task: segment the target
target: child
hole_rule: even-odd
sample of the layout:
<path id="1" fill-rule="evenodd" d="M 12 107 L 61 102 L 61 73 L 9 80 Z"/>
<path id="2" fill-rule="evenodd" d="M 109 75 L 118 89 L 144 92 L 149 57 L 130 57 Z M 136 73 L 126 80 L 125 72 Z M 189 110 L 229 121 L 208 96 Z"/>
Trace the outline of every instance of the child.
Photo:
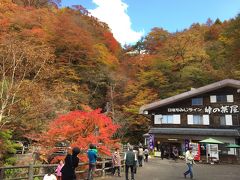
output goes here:
<path id="1" fill-rule="evenodd" d="M 62 176 L 61 178 L 62 175 L 61 170 L 64 165 L 63 160 L 60 160 L 59 164 L 56 169 L 55 171 L 57 178 L 57 180 L 62 180 Z"/>
<path id="2" fill-rule="evenodd" d="M 51 173 L 51 169 L 49 169 L 48 168 L 47 173 L 44 177 L 43 180 L 57 180 L 56 176 L 55 175 Z"/>

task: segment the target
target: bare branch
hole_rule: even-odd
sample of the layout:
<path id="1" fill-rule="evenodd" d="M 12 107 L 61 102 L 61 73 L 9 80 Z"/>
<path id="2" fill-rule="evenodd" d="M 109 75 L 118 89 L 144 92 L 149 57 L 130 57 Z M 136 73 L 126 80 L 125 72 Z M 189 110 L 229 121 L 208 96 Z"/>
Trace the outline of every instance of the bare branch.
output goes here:
<path id="1" fill-rule="evenodd" d="M 20 91 L 24 86 L 24 82 L 28 82 L 25 87 L 32 85 L 33 83 L 40 74 L 47 62 L 51 57 L 50 49 L 44 45 L 40 44 L 35 44 L 32 42 L 27 40 L 23 41 L 23 40 L 19 41 L 15 39 L 5 39 L 0 46 L 0 55 L 2 60 L 1 64 L 1 75 L 0 98 L 0 126 L 6 125 L 5 121 L 8 119 L 11 119 L 11 112 L 14 107 L 14 105 L 21 101 L 21 99 L 17 98 Z M 31 77 L 33 72 L 35 77 Z"/>

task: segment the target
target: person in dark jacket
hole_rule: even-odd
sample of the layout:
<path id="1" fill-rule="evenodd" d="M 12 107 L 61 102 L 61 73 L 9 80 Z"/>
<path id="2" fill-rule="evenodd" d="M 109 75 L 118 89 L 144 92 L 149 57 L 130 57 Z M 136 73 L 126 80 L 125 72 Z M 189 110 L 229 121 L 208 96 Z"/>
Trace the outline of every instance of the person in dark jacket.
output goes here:
<path id="1" fill-rule="evenodd" d="M 130 167 L 131 170 L 131 180 L 134 180 L 134 167 L 136 164 L 137 158 L 134 152 L 133 153 L 133 148 L 134 147 L 130 146 L 128 151 L 126 153 L 124 158 L 125 162 L 125 168 L 126 166 L 125 170 L 126 180 L 130 180 L 128 178 L 128 173 Z"/>
<path id="2" fill-rule="evenodd" d="M 80 149 L 78 147 L 74 147 L 72 150 L 72 153 L 71 150 L 70 152 L 71 148 L 69 148 L 68 153 L 65 159 L 65 163 L 61 170 L 62 174 L 62 180 L 76 180 L 75 168 L 78 166 L 79 162 L 79 158 L 76 156 L 80 153 Z"/>
<path id="3" fill-rule="evenodd" d="M 164 148 L 161 144 L 160 150 L 161 152 L 161 158 L 163 161 L 164 157 Z"/>

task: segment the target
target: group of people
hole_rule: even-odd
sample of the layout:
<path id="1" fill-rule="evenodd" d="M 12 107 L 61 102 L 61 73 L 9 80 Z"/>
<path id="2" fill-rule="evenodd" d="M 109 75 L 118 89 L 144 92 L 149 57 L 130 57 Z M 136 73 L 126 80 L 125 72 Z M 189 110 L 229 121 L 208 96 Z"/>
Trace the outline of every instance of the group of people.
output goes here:
<path id="1" fill-rule="evenodd" d="M 72 148 L 74 149 L 69 148 L 68 151 L 66 158 L 65 158 L 64 162 L 61 160 L 55 171 L 55 174 L 52 174 L 50 169 L 49 169 L 47 174 L 44 176 L 43 180 L 76 180 L 75 168 L 77 167 L 79 163 L 79 158 L 76 156 L 80 153 L 80 149 L 78 147 Z M 147 148 L 144 150 L 142 146 L 140 144 L 139 148 L 135 148 L 133 151 L 133 146 L 128 146 L 128 150 L 125 154 L 124 158 L 125 162 L 125 170 L 126 180 L 128 180 L 128 178 L 129 168 L 131 171 L 131 180 L 134 180 L 134 173 L 136 173 L 137 169 L 137 163 L 140 168 L 143 164 L 143 159 L 147 162 L 148 162 L 148 158 L 149 152 Z M 96 147 L 92 144 L 90 144 L 87 153 L 89 164 L 87 179 L 90 180 L 94 179 L 93 178 L 93 174 L 96 168 L 96 163 L 98 155 L 98 151 Z M 112 175 L 115 175 L 116 171 L 118 177 L 121 177 L 121 162 L 120 149 L 116 148 L 112 155 Z"/>
<path id="2" fill-rule="evenodd" d="M 78 166 L 79 162 L 79 158 L 77 157 L 80 152 L 80 149 L 77 147 L 72 148 L 74 149 L 68 148 L 67 156 L 65 157 L 64 164 L 62 160 L 61 160 L 55 171 L 56 176 L 53 174 L 52 173 L 50 169 L 48 169 L 48 171 L 46 175 L 44 176 L 43 180 L 76 180 L 75 168 Z M 96 163 L 98 151 L 94 145 L 92 144 L 90 144 L 87 154 L 89 162 L 88 175 L 87 179 L 90 180 L 94 179 L 93 178 L 93 173 L 96 167 Z"/>
<path id="3" fill-rule="evenodd" d="M 165 156 L 168 160 L 171 156 L 172 158 L 172 159 L 176 161 L 179 156 L 179 151 L 177 147 L 175 146 L 174 145 L 171 149 L 170 147 L 165 148 L 162 146 L 160 147 L 161 155 L 161 159 L 164 159 Z"/>
<path id="4" fill-rule="evenodd" d="M 75 168 L 79 165 L 79 158 L 76 156 L 80 153 L 80 149 L 78 147 L 72 148 L 74 149 L 69 148 L 68 153 L 64 161 L 61 160 L 55 171 L 56 177 L 49 169 L 48 172 L 44 177 L 43 180 L 76 180 Z M 125 164 L 125 174 L 126 180 L 129 180 L 129 168 L 131 172 L 131 180 L 134 180 L 134 175 L 137 170 L 137 163 L 142 168 L 143 160 L 148 163 L 149 152 L 147 148 L 143 149 L 144 148 L 140 145 L 138 149 L 132 147 L 134 146 L 129 146 L 127 151 L 124 156 Z M 87 180 L 93 180 L 93 174 L 96 168 L 96 163 L 98 155 L 98 151 L 96 147 L 92 144 L 90 144 L 87 154 L 89 162 L 89 166 L 88 171 Z M 112 171 L 112 175 L 115 175 L 117 169 L 117 177 L 121 177 L 120 169 L 121 167 L 121 160 L 120 151 L 117 147 L 112 155 L 112 163 L 113 167 Z M 185 179 L 189 173 L 191 178 L 193 178 L 193 164 L 195 164 L 194 160 L 194 156 L 192 152 L 192 148 L 190 146 L 186 153 L 185 158 L 188 169 L 184 174 Z M 173 154 L 178 152 L 174 149 L 173 149 Z"/>
<path id="5" fill-rule="evenodd" d="M 76 179 L 75 168 L 78 166 L 79 162 L 79 158 L 76 156 L 80 153 L 80 149 L 78 147 L 72 148 L 74 149 L 68 148 L 68 150 L 67 155 L 64 161 L 64 164 L 62 160 L 60 160 L 59 164 L 56 169 L 55 171 L 56 177 L 53 173 L 52 175 L 51 169 L 48 169 L 48 171 L 46 175 L 44 176 L 43 180 L 74 180 Z"/>
<path id="6" fill-rule="evenodd" d="M 149 152 L 147 148 L 144 151 L 142 146 L 139 147 L 138 150 L 134 150 L 133 146 L 129 146 L 128 149 L 128 150 L 125 154 L 124 158 L 125 162 L 125 172 L 126 180 L 129 180 L 129 168 L 131 172 L 131 180 L 134 180 L 134 175 L 136 172 L 137 163 L 139 163 L 139 167 L 141 167 L 143 158 L 144 158 L 145 162 L 149 162 L 148 161 Z M 184 175 L 185 179 L 189 173 L 190 175 L 191 180 L 193 177 L 193 164 L 195 164 L 194 160 L 194 156 L 192 152 L 192 147 L 189 147 L 187 153 L 186 151 L 185 159 L 188 169 L 183 175 Z M 121 157 L 120 156 L 118 147 L 113 154 L 112 160 L 113 158 L 113 175 L 115 174 L 116 168 L 118 171 L 118 176 L 120 176 Z M 176 160 L 176 159 L 179 155 L 178 153 L 178 149 L 175 147 L 174 146 L 172 151 L 173 157 L 173 159 Z M 144 157 L 145 155 L 145 159 Z"/>

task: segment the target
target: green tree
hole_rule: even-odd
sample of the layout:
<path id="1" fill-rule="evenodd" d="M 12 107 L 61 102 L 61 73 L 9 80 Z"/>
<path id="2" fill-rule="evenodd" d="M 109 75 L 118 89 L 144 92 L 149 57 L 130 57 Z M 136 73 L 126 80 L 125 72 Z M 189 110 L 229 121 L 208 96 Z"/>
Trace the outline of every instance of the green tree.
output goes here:
<path id="1" fill-rule="evenodd" d="M 0 147 L 1 145 L 0 154 L 0 165 L 3 166 L 3 164 L 12 165 L 16 162 L 15 161 L 12 157 L 12 153 L 13 155 L 16 151 L 16 149 L 14 149 L 18 146 L 11 140 L 12 136 L 12 132 L 8 130 L 1 130 L 0 133 Z"/>

